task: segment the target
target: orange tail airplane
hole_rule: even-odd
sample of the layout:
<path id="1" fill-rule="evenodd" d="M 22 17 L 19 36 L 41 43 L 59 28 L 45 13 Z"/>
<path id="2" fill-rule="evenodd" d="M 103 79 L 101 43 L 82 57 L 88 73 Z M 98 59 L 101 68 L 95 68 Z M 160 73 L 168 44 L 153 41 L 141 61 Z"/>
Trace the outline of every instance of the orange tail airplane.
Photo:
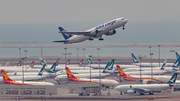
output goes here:
<path id="1" fill-rule="evenodd" d="M 18 85 L 23 85 L 23 82 L 21 81 L 15 81 L 11 79 L 10 78 L 4 70 L 1 70 L 2 75 L 3 77 L 3 81 L 1 81 L 7 83 L 5 84 Z M 25 82 L 24 80 L 24 85 L 55 85 L 53 83 L 47 82 Z"/>
<path id="2" fill-rule="evenodd" d="M 119 78 L 123 78 L 124 80 L 131 81 L 135 81 L 140 80 L 140 76 L 138 75 L 132 75 L 134 76 L 126 75 L 125 73 L 120 67 L 119 65 L 116 65 L 118 70 L 119 76 Z M 170 78 L 170 76 L 153 76 L 153 81 L 160 82 L 165 82 L 169 79 L 167 78 Z M 146 81 L 151 80 L 151 76 L 147 75 L 142 75 L 141 77 L 141 81 L 142 80 Z"/>

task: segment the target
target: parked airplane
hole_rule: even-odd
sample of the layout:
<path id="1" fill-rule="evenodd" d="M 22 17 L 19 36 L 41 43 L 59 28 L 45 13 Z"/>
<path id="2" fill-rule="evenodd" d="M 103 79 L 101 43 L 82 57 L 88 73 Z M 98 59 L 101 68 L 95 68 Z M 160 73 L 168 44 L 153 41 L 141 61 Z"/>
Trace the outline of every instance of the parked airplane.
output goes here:
<path id="1" fill-rule="evenodd" d="M 98 78 L 102 77 L 101 78 L 107 77 L 113 75 L 114 75 L 114 73 L 115 69 L 113 69 L 113 65 L 111 65 L 108 61 L 108 63 L 102 72 L 99 71 L 100 70 L 95 70 L 97 71 L 93 73 L 93 71 L 90 76 L 90 71 L 87 73 L 74 74 L 75 77 L 80 78 L 88 78 L 88 79 L 92 78 L 90 79 Z M 57 81 L 60 85 L 60 81 L 67 81 L 66 77 L 67 79 L 67 74 L 65 75 L 60 75 L 56 76 L 55 81 Z M 114 60 L 113 58 L 113 62 L 114 64 Z M 100 72 L 100 74 L 98 73 Z"/>
<path id="2" fill-rule="evenodd" d="M 78 78 L 75 77 L 68 67 L 65 67 L 67 74 L 67 79 L 73 82 L 77 82 L 88 83 L 99 83 L 99 79 L 92 79 Z M 116 80 L 106 79 L 101 79 L 101 84 L 107 87 L 111 86 L 115 86 L 119 84 Z"/>
<path id="3" fill-rule="evenodd" d="M 119 85 L 114 89 L 121 92 L 122 95 L 122 92 L 127 92 L 127 94 L 132 94 L 137 92 L 141 94 L 139 95 L 144 95 L 145 93 L 149 93 L 149 95 L 153 95 L 153 92 L 156 91 L 160 91 L 171 88 L 172 87 L 178 84 L 174 84 L 176 80 L 177 76 L 177 73 L 174 73 L 172 77 L 170 79 L 166 84 L 127 84 Z"/>
<path id="4" fill-rule="evenodd" d="M 2 75 L 3 77 L 3 81 L 1 81 L 7 84 L 16 85 L 24 85 L 22 84 L 27 85 L 45 85 L 52 86 L 55 84 L 48 82 L 31 82 L 23 81 L 25 82 L 19 81 L 15 81 L 10 78 L 6 73 L 4 70 L 1 70 Z M 22 78 L 22 77 L 21 76 L 21 78 Z"/>
<path id="5" fill-rule="evenodd" d="M 135 63 L 132 63 L 138 66 L 140 66 L 140 62 L 133 53 L 131 53 L 133 62 Z M 141 61 L 141 67 L 151 67 L 151 64 L 149 63 L 142 63 Z M 159 65 L 159 63 L 152 63 L 152 67 L 158 67 Z M 165 64 L 169 67 L 172 67 L 173 63 L 167 63 Z M 160 63 L 161 66 L 163 63 Z"/>
<path id="6" fill-rule="evenodd" d="M 87 69 L 91 67 L 87 67 L 85 68 L 86 70 L 81 70 L 83 69 L 79 70 L 73 70 L 72 68 L 71 72 L 74 74 L 83 74 L 90 73 L 90 70 L 87 70 Z M 66 75 L 66 70 L 61 70 L 57 72 L 56 71 L 56 75 Z M 91 69 L 91 73 L 99 73 L 99 70 L 95 69 Z M 109 67 L 113 66 L 114 64 L 114 59 L 112 59 L 109 65 Z M 103 70 L 106 66 L 104 66 L 102 70 L 101 68 L 100 72 L 103 72 Z M 108 65 L 108 64 L 107 63 L 107 65 Z M 82 67 L 81 66 L 81 68 L 82 68 Z M 71 69 L 71 68 L 70 67 L 70 69 Z"/>
<path id="7" fill-rule="evenodd" d="M 154 75 L 152 80 L 151 75 L 141 75 L 141 79 L 143 83 L 144 80 L 145 82 L 153 80 L 151 81 L 155 82 L 164 83 L 168 82 L 168 81 L 171 77 L 172 76 L 158 75 L 160 76 Z M 119 65 L 116 65 L 119 73 L 119 76 L 118 76 L 121 80 L 121 78 L 128 81 L 140 81 L 140 75 L 126 75 L 126 74 L 121 68 Z"/>
<path id="8" fill-rule="evenodd" d="M 57 41 L 52 41 L 55 42 L 63 42 L 65 44 L 69 44 L 82 42 L 89 39 L 89 40 L 93 40 L 95 38 L 99 38 L 99 40 L 103 40 L 102 35 L 111 36 L 109 35 L 113 35 L 117 32 L 116 31 L 115 29 L 121 27 L 123 27 L 124 30 L 125 28 L 124 29 L 125 24 L 129 21 L 126 18 L 123 17 L 119 18 L 113 20 L 100 25 L 85 31 L 75 32 L 69 32 L 64 29 L 65 28 L 59 27 L 60 32 L 58 33 L 62 33 L 63 36 L 65 40 Z"/>
<path id="9" fill-rule="evenodd" d="M 46 72 L 45 73 L 44 69 L 46 65 L 47 64 L 44 64 L 39 72 L 24 72 L 24 75 L 27 76 L 46 76 L 44 77 L 49 78 L 55 76 L 55 72 L 56 64 L 55 62 L 50 69 Z M 22 76 L 22 72 L 15 72 L 13 73 L 6 73 L 10 76 Z"/>

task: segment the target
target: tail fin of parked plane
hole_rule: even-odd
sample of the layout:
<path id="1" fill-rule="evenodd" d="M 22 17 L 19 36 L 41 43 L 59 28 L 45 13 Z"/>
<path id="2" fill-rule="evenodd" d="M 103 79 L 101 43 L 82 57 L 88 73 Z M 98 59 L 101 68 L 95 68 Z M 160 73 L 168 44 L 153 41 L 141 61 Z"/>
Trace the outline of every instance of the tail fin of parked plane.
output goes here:
<path id="1" fill-rule="evenodd" d="M 80 60 L 79 65 L 83 65 L 83 59 L 81 59 L 81 62 Z"/>
<path id="2" fill-rule="evenodd" d="M 40 71 L 38 75 L 42 76 L 44 69 L 46 65 L 47 64 L 44 64 Z"/>
<path id="3" fill-rule="evenodd" d="M 65 67 L 67 75 L 67 79 L 76 78 L 73 74 L 68 67 Z"/>
<path id="4" fill-rule="evenodd" d="M 109 66 L 107 63 L 105 71 L 107 72 L 114 73 L 115 72 L 115 68 L 113 68 L 114 63 L 115 59 L 111 59 L 113 60 L 109 63 Z"/>
<path id="5" fill-rule="evenodd" d="M 106 66 L 102 72 L 103 73 L 107 73 L 106 70 L 108 67 L 110 63 L 109 61 Z"/>
<path id="6" fill-rule="evenodd" d="M 164 70 L 164 67 L 165 69 L 167 59 L 166 59 L 160 69 L 160 70 Z"/>
<path id="7" fill-rule="evenodd" d="M 166 84 L 174 84 L 177 78 L 177 73 L 174 73 L 172 77 L 170 79 Z"/>
<path id="8" fill-rule="evenodd" d="M 30 65 L 30 67 L 34 67 L 34 62 L 35 64 L 34 60 Z"/>
<path id="9" fill-rule="evenodd" d="M 47 63 L 40 57 L 39 56 L 40 63 L 42 66 Z"/>
<path id="10" fill-rule="evenodd" d="M 180 57 L 178 53 L 176 52 L 175 52 L 177 60 L 179 57 Z"/>
<path id="11" fill-rule="evenodd" d="M 68 59 L 66 63 L 66 65 L 69 65 L 70 63 L 70 59 Z"/>
<path id="12" fill-rule="evenodd" d="M 180 67 L 180 57 L 178 58 L 177 59 L 174 63 L 172 67 L 173 68 L 178 68 L 179 65 Z"/>
<path id="13" fill-rule="evenodd" d="M 94 64 L 94 62 L 90 59 L 92 58 L 87 58 L 88 65 L 89 64 Z"/>
<path id="14" fill-rule="evenodd" d="M 55 72 L 56 64 L 55 62 L 49 70 L 48 73 L 54 73 Z"/>
<path id="15" fill-rule="evenodd" d="M 7 62 L 5 66 L 6 67 L 10 66 L 9 65 L 9 62 Z"/>
<path id="16" fill-rule="evenodd" d="M 74 35 L 63 33 L 61 33 L 62 31 L 65 32 L 67 31 L 63 28 L 62 27 L 58 27 L 60 31 L 60 32 L 63 36 L 65 40 L 66 40 L 73 36 Z"/>
<path id="17" fill-rule="evenodd" d="M 15 66 L 21 66 L 21 61 L 19 61 L 19 63 Z"/>
<path id="18" fill-rule="evenodd" d="M 137 59 L 133 53 L 131 53 L 132 57 L 134 63 L 140 63 L 138 59 Z"/>
<path id="19" fill-rule="evenodd" d="M 117 66 L 118 74 L 119 72 L 119 77 L 124 77 L 122 78 L 126 77 L 127 77 L 127 76 L 123 70 L 121 69 L 119 65 L 115 65 Z"/>
<path id="20" fill-rule="evenodd" d="M 60 58 L 58 58 L 56 62 L 56 66 L 58 66 Z"/>
<path id="21" fill-rule="evenodd" d="M 3 77 L 3 81 L 14 81 L 10 79 L 10 78 L 7 74 L 3 69 L 1 69 L 1 73 Z"/>

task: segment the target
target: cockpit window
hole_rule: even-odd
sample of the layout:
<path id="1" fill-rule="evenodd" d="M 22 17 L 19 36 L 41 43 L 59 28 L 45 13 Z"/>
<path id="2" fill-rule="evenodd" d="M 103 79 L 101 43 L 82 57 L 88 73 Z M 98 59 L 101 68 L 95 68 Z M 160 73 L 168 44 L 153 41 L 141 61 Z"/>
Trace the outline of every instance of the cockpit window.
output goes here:
<path id="1" fill-rule="evenodd" d="M 125 18 L 122 18 L 123 21 Z"/>

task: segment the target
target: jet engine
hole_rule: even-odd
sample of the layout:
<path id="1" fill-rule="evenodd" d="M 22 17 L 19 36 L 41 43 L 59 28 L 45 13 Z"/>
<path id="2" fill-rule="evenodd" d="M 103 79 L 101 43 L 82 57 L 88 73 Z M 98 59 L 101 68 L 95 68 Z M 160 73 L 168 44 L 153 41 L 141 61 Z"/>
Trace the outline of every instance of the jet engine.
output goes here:
<path id="1" fill-rule="evenodd" d="M 116 30 L 112 30 L 104 34 L 107 36 L 110 36 L 115 34 L 116 32 Z"/>
<path id="2" fill-rule="evenodd" d="M 127 94 L 134 94 L 136 92 L 133 90 L 127 90 Z"/>
<path id="3" fill-rule="evenodd" d="M 90 33 L 92 36 L 96 36 L 98 34 L 98 30 L 95 30 Z"/>

